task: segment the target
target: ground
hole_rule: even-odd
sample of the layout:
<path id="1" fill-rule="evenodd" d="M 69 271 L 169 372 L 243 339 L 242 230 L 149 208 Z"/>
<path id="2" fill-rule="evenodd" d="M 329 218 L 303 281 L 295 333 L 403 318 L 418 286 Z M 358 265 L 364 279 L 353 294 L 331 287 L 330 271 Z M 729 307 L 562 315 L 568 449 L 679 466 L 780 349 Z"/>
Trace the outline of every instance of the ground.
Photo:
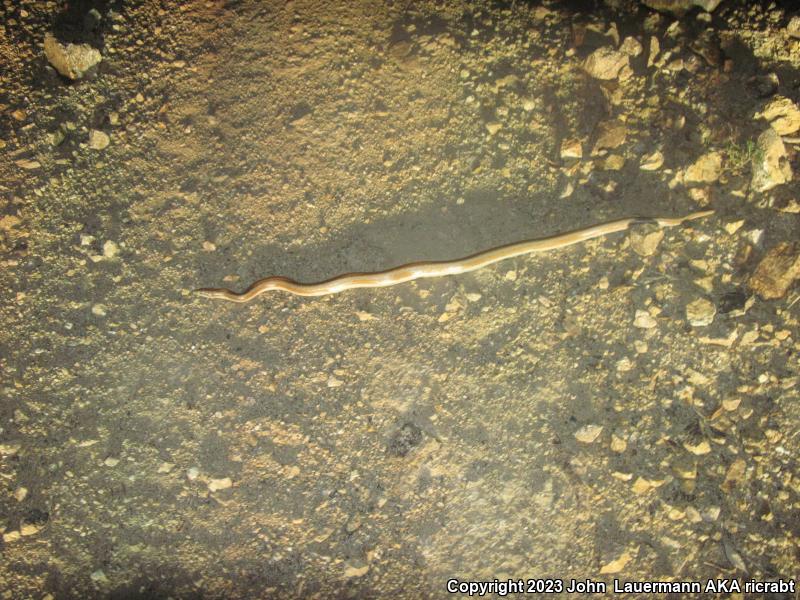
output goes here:
<path id="1" fill-rule="evenodd" d="M 771 248 L 798 239 L 797 186 L 792 180 L 758 192 L 751 176 L 762 156 L 756 140 L 771 124 L 757 114 L 775 97 L 800 98 L 800 41 L 788 34 L 792 5 L 724 1 L 711 15 L 695 8 L 680 17 L 627 2 L 598 3 L 580 13 L 575 3 L 212 1 L 144 0 L 138 3 L 6 2 L 0 34 L 3 70 L 0 94 L 0 235 L 2 302 L 0 437 L 0 592 L 3 598 L 445 598 L 447 582 L 545 578 L 635 581 L 788 580 L 800 577 L 800 429 L 798 289 L 765 300 L 749 282 Z M 676 217 L 711 208 L 714 215 L 663 230 L 647 223 L 569 248 L 512 259 L 472 273 L 310 299 L 274 292 L 243 305 L 201 298 L 195 288 L 225 286 L 237 291 L 270 274 L 313 282 L 351 271 L 376 271 L 412 261 L 450 259 L 522 239 L 544 237 L 631 216 Z M 66 79 L 50 67 L 42 49 L 45 35 L 98 48 L 104 60 L 79 80 Z M 586 58 L 603 47 L 626 66 L 602 80 Z M 797 171 L 795 134 L 789 134 L 781 167 Z"/>

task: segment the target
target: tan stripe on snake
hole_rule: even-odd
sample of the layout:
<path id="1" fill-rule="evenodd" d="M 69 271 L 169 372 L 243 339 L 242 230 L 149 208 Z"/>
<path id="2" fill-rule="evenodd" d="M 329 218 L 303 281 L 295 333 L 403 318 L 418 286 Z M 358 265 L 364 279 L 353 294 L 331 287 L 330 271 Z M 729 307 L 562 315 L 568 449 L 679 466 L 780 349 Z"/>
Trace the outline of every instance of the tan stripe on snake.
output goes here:
<path id="1" fill-rule="evenodd" d="M 663 228 L 676 226 L 688 221 L 702 218 L 712 214 L 713 210 L 706 210 L 675 218 L 658 217 L 654 218 L 633 217 L 609 222 L 569 232 L 546 238 L 522 241 L 497 247 L 462 258 L 448 261 L 430 261 L 410 263 L 383 271 L 368 273 L 346 273 L 318 283 L 300 283 L 285 277 L 273 276 L 256 281 L 240 295 L 226 288 L 203 288 L 196 291 L 200 296 L 240 303 L 248 302 L 268 291 L 278 290 L 301 296 L 319 296 L 341 292 L 349 289 L 386 287 L 422 278 L 428 278 L 459 274 L 473 271 L 506 259 L 531 253 L 549 251 L 628 229 L 632 224 L 651 223 Z"/>

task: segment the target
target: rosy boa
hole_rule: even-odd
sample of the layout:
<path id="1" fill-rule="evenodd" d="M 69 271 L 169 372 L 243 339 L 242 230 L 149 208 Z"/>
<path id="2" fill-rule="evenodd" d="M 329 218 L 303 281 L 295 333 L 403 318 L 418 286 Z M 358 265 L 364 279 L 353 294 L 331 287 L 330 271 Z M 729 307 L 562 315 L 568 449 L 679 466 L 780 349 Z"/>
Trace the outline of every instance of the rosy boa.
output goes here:
<path id="1" fill-rule="evenodd" d="M 410 263 L 387 270 L 369 273 L 347 273 L 316 283 L 300 283 L 286 277 L 274 276 L 258 280 L 242 293 L 236 293 L 226 288 L 203 288 L 195 291 L 202 297 L 241 303 L 248 302 L 268 291 L 279 290 L 302 296 L 316 296 L 337 293 L 348 289 L 386 287 L 422 278 L 427 278 L 466 273 L 514 257 L 531 253 L 553 250 L 628 229 L 632 225 L 646 223 L 655 224 L 663 228 L 676 226 L 688 221 L 703 218 L 712 214 L 713 210 L 704 210 L 676 218 L 657 217 L 653 218 L 632 217 L 609 222 L 541 239 L 527 240 L 500 246 L 458 259 L 446 261 L 429 261 Z"/>

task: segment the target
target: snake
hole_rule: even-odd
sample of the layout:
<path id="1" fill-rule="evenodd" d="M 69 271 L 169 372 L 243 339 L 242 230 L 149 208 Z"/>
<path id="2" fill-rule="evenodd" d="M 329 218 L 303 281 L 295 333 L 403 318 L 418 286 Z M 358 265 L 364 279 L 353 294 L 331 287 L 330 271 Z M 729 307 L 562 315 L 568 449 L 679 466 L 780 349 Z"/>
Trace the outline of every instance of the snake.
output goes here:
<path id="1" fill-rule="evenodd" d="M 631 217 L 603 223 L 545 238 L 525 240 L 499 246 L 461 258 L 452 260 L 413 262 L 378 272 L 354 272 L 342 274 L 329 279 L 313 283 L 302 283 L 283 276 L 272 276 L 258 280 L 240 294 L 225 288 L 201 288 L 194 291 L 201 297 L 238 303 L 246 303 L 267 292 L 281 291 L 300 296 L 319 296 L 338 293 L 350 289 L 387 287 L 419 279 L 455 275 L 470 272 L 513 257 L 563 248 L 595 238 L 626 230 L 635 225 L 650 224 L 663 228 L 678 226 L 685 222 L 703 218 L 713 214 L 714 210 L 702 210 L 678 218 L 658 217 Z"/>

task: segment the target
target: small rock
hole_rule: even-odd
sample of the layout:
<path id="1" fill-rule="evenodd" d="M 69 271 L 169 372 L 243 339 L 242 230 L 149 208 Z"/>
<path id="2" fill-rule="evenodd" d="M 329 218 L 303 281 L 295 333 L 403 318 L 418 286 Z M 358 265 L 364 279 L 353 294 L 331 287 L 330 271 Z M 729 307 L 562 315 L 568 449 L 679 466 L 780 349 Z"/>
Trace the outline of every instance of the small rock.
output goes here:
<path id="1" fill-rule="evenodd" d="M 584 70 L 591 76 L 597 79 L 606 80 L 612 80 L 617 78 L 623 67 L 628 66 L 629 62 L 629 57 L 625 54 L 607 47 L 601 47 L 588 56 L 583 65 Z"/>
<path id="2" fill-rule="evenodd" d="M 706 326 L 712 323 L 716 314 L 716 306 L 710 301 L 704 298 L 700 298 L 686 305 L 686 316 L 691 325 L 696 326 Z"/>
<path id="3" fill-rule="evenodd" d="M 578 159 L 582 158 L 582 145 L 580 139 L 573 138 L 562 141 L 560 152 L 561 159 Z"/>
<path id="4" fill-rule="evenodd" d="M 91 149 L 98 150 L 102 150 L 106 148 L 109 144 L 110 140 L 109 136 L 105 133 L 101 131 L 97 130 L 91 130 L 89 134 L 88 144 Z"/>
<path id="5" fill-rule="evenodd" d="M 199 469 L 196 467 L 192 467 L 187 470 L 187 478 L 190 480 L 196 480 L 199 475 Z"/>
<path id="6" fill-rule="evenodd" d="M 45 55 L 50 63 L 61 75 L 74 80 L 82 78 L 88 70 L 101 62 L 102 57 L 99 51 L 87 44 L 72 44 L 62 45 L 50 34 L 46 34 L 44 42 L 44 49 Z"/>
<path id="7" fill-rule="evenodd" d="M 612 154 L 607 157 L 603 160 L 602 167 L 605 170 L 614 171 L 618 171 L 622 169 L 626 161 L 624 157 L 620 155 L 616 154 Z"/>
<path id="8" fill-rule="evenodd" d="M 39 161 L 30 159 L 19 159 L 15 161 L 16 165 L 26 170 L 30 170 L 40 168 L 41 164 Z"/>
<path id="9" fill-rule="evenodd" d="M 102 570 L 97 570 L 90 575 L 91 580 L 98 583 L 108 583 L 108 578 Z"/>
<path id="10" fill-rule="evenodd" d="M 99 316 L 107 316 L 107 307 L 102 304 L 94 304 L 91 309 L 92 314 Z"/>
<path id="11" fill-rule="evenodd" d="M 626 139 L 627 129 L 626 125 L 622 121 L 614 120 L 601 122 L 597 128 L 597 139 L 592 151 L 592 155 L 596 155 L 603 150 L 609 150 L 617 148 L 624 143 Z"/>
<path id="12" fill-rule="evenodd" d="M 796 104 L 791 100 L 781 96 L 777 96 L 768 103 L 762 111 L 755 114 L 755 118 L 763 118 L 770 122 L 771 127 L 780 135 L 789 135 L 800 130 L 800 110 Z"/>
<path id="13" fill-rule="evenodd" d="M 757 150 L 752 160 L 752 177 L 751 186 L 754 191 L 759 192 L 767 191 L 792 179 L 792 173 L 783 141 L 775 130 L 771 126 L 760 135 L 757 141 Z"/>
<path id="14" fill-rule="evenodd" d="M 627 372 L 631 371 L 634 367 L 634 363 L 629 357 L 624 357 L 618 361 L 617 360 L 616 369 L 619 372 Z"/>
<path id="15" fill-rule="evenodd" d="M 789 36 L 800 39 L 800 16 L 793 16 L 785 28 Z"/>
<path id="16" fill-rule="evenodd" d="M 43 529 L 43 524 L 23 522 L 20 527 L 20 534 L 23 536 L 29 536 L 34 535 Z"/>
<path id="17" fill-rule="evenodd" d="M 743 220 L 736 220 L 738 221 L 727 222 L 723 226 L 727 233 L 731 235 L 735 234 L 744 224 L 746 222 Z"/>
<path id="18" fill-rule="evenodd" d="M 112 467 L 116 466 L 120 463 L 119 459 L 112 457 L 107 457 L 104 462 L 105 466 Z"/>
<path id="19" fill-rule="evenodd" d="M 369 570 L 369 565 L 358 566 L 354 566 L 348 565 L 345 569 L 344 576 L 348 578 L 361 577 L 365 575 Z"/>
<path id="20" fill-rule="evenodd" d="M 485 126 L 490 135 L 494 135 L 499 132 L 503 125 L 499 122 L 493 121 L 485 124 Z"/>
<path id="21" fill-rule="evenodd" d="M 643 48 L 641 43 L 633 37 L 627 36 L 623 41 L 619 49 L 623 53 L 631 57 L 637 57 L 643 52 Z"/>
<path id="22" fill-rule="evenodd" d="M 621 572 L 625 567 L 633 558 L 629 552 L 625 551 L 617 558 L 609 562 L 602 566 L 599 572 L 601 575 L 608 574 L 613 574 Z"/>
<path id="23" fill-rule="evenodd" d="M 621 438 L 616 435 L 612 435 L 611 438 L 610 449 L 614 452 L 619 453 L 623 453 L 627 448 L 627 443 L 625 439 Z"/>
<path id="24" fill-rule="evenodd" d="M 603 430 L 603 426 L 593 424 L 589 424 L 581 427 L 574 433 L 574 437 L 580 442 L 588 444 L 595 442 L 602 432 Z"/>
<path id="25" fill-rule="evenodd" d="M 777 208 L 781 212 L 793 214 L 800 214 L 800 203 L 794 198 L 787 200 L 785 205 Z"/>
<path id="26" fill-rule="evenodd" d="M 656 150 L 642 157 L 640 164 L 640 170 L 653 171 L 659 169 L 663 165 L 664 157 L 662 153 Z"/>
<path id="27" fill-rule="evenodd" d="M 119 252 L 119 246 L 114 242 L 108 239 L 103 245 L 103 254 L 105 258 L 110 259 L 114 258 Z"/>
<path id="28" fill-rule="evenodd" d="M 650 42 L 650 46 L 648 55 L 647 68 L 652 67 L 655 63 L 660 53 L 660 43 L 657 37 L 651 35 Z"/>
<path id="29" fill-rule="evenodd" d="M 214 492 L 232 487 L 232 480 L 228 477 L 224 478 L 218 479 L 212 479 L 208 482 L 207 486 L 210 491 Z"/>
<path id="30" fill-rule="evenodd" d="M 651 329 L 657 327 L 657 322 L 650 313 L 644 310 L 637 309 L 635 315 L 634 321 L 633 323 L 634 327 L 645 329 Z"/>
<path id="31" fill-rule="evenodd" d="M 783 242 L 769 250 L 756 268 L 748 282 L 750 288 L 765 300 L 781 299 L 787 292 L 791 286 L 800 276 L 800 248 L 797 243 L 792 244 Z"/>
<path id="32" fill-rule="evenodd" d="M 705 154 L 700 157 L 691 165 L 685 170 L 684 181 L 687 183 L 711 183 L 717 181 L 722 171 L 722 155 L 717 152 L 711 152 Z"/>
<path id="33" fill-rule="evenodd" d="M 18 541 L 21 537 L 20 531 L 11 531 L 3 533 L 3 540 L 6 544 Z"/>
<path id="34" fill-rule="evenodd" d="M 658 229 L 647 233 L 635 230 L 632 231 L 630 237 L 631 248 L 639 255 L 644 257 L 653 255 L 658 247 L 664 236 L 664 229 Z"/>
<path id="35" fill-rule="evenodd" d="M 28 489 L 24 487 L 18 487 L 14 492 L 14 496 L 15 498 L 18 502 L 22 502 L 26 498 L 28 493 Z"/>
<path id="36" fill-rule="evenodd" d="M 687 442 L 683 444 L 683 447 L 689 452 L 695 455 L 702 456 L 710 453 L 711 449 L 710 445 L 707 440 L 702 440 L 696 444 L 692 444 Z"/>
<path id="37" fill-rule="evenodd" d="M 746 462 L 744 459 L 738 458 L 731 463 L 726 474 L 725 480 L 723 482 L 720 486 L 723 491 L 730 492 L 740 483 L 744 480 L 746 469 Z"/>

